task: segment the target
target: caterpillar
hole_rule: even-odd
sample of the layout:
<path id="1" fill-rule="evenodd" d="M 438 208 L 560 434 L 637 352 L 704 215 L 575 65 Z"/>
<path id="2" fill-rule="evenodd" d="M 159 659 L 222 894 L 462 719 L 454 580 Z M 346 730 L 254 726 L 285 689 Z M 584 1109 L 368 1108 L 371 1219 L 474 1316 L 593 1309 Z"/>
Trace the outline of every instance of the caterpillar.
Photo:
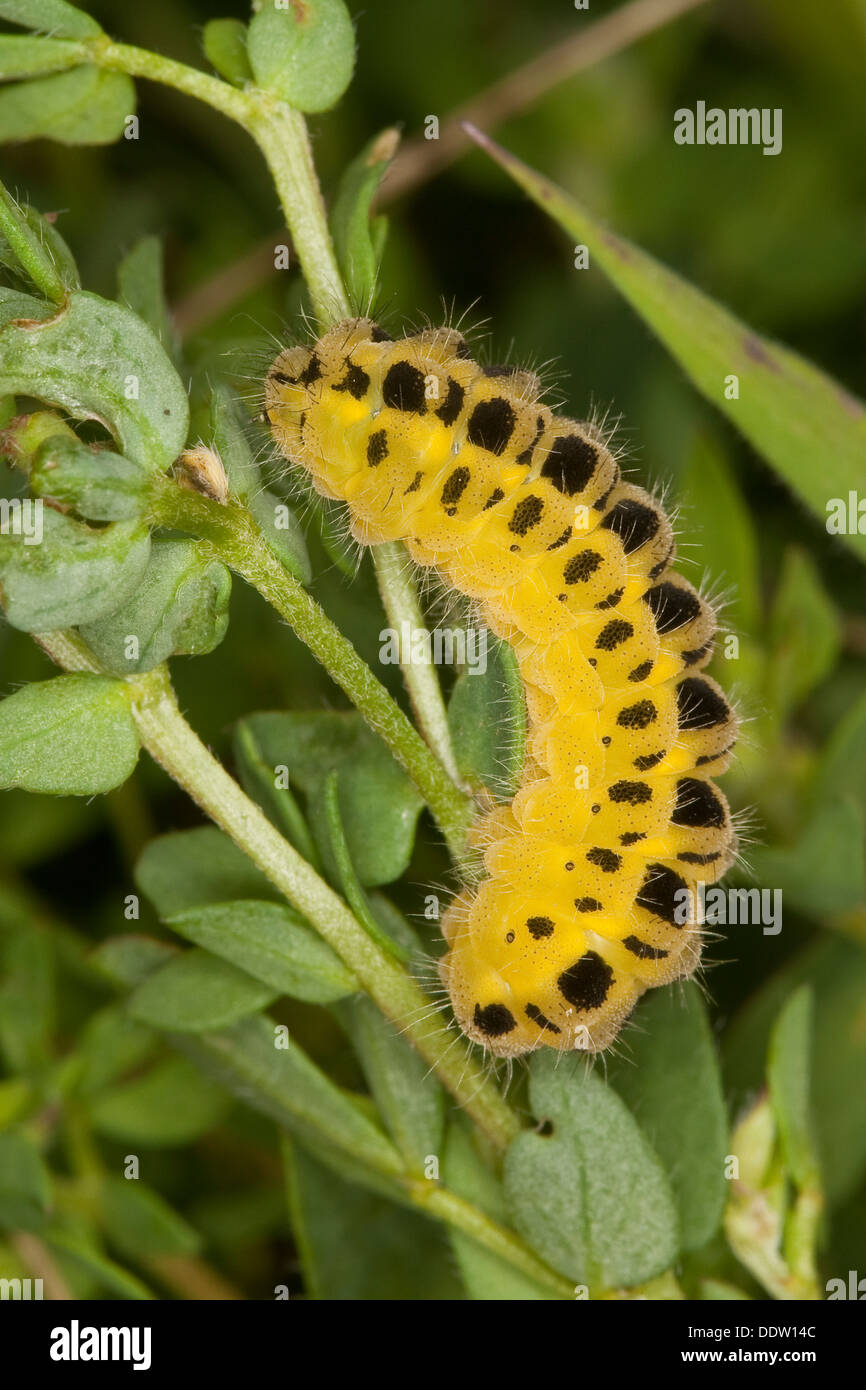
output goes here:
<path id="1" fill-rule="evenodd" d="M 711 657 L 717 624 L 714 609 L 672 566 L 676 549 L 671 523 L 658 501 L 623 477 L 599 429 L 551 413 L 532 372 L 477 365 L 457 329 L 432 328 L 395 340 L 367 317 L 338 324 L 312 347 L 282 350 L 266 376 L 264 416 L 283 455 L 308 473 L 319 494 L 348 503 L 353 537 L 366 545 L 401 539 L 414 559 L 478 605 L 484 623 L 516 653 L 526 698 L 528 734 L 523 780 L 511 804 L 481 811 L 472 835 L 483 856 L 485 878 L 457 893 L 441 923 L 448 949 L 438 967 L 465 1035 L 499 1056 L 515 1056 L 542 1046 L 595 1052 L 610 1046 L 644 990 L 693 974 L 701 957 L 700 929 L 680 909 L 698 880 L 715 881 L 732 863 L 737 840 L 726 800 L 711 779 L 727 768 L 737 731 L 737 720 L 719 685 L 701 671 Z"/>

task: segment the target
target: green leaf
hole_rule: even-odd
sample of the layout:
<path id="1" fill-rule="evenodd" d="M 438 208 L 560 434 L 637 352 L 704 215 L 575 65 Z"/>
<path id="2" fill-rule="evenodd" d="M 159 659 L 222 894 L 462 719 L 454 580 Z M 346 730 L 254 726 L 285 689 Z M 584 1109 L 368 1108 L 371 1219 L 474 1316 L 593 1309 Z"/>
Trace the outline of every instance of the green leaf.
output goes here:
<path id="1" fill-rule="evenodd" d="M 86 38 L 98 35 L 103 32 L 98 23 L 88 14 L 63 0 L 0 0 L 0 18 L 34 29 L 49 32 L 59 37 L 72 38 Z"/>
<path id="2" fill-rule="evenodd" d="M 815 797 L 818 802 L 831 802 L 849 795 L 856 799 L 862 811 L 866 814 L 866 695 L 862 695 L 853 705 L 832 733 L 825 747 L 816 776 Z"/>
<path id="3" fill-rule="evenodd" d="M 28 685 L 0 702 L 0 788 L 17 786 L 26 790 L 57 795 L 95 795 L 121 785 L 133 771 L 138 757 L 139 741 L 130 710 L 129 695 L 121 682 L 100 676 L 71 674 Z"/>
<path id="4" fill-rule="evenodd" d="M 51 499 L 72 507 L 84 518 L 91 521 L 134 520 L 142 515 L 147 505 L 147 474 L 142 466 L 105 449 L 94 449 L 72 436 L 63 433 L 46 439 L 34 456 L 30 472 L 30 487 L 35 496 Z"/>
<path id="5" fill-rule="evenodd" d="M 844 499 L 861 486 L 866 435 L 866 407 L 815 366 L 783 346 L 755 334 L 745 324 L 641 250 L 604 227 L 568 194 L 475 130 L 472 136 L 574 241 L 588 244 L 593 260 L 643 318 L 700 391 L 727 416 L 825 526 L 828 520 L 828 499 Z M 866 558 L 866 534 L 852 533 L 841 538 L 861 559 Z M 726 399 L 726 378 L 738 377 L 739 399 Z"/>
<path id="6" fill-rule="evenodd" d="M 438 1156 L 441 1150 L 444 1121 L 444 1093 L 429 1065 L 397 1030 L 370 999 L 362 997 L 351 1001 L 339 1010 L 360 1059 L 371 1093 L 393 1139 L 409 1165 L 423 1175 L 428 1159 Z"/>
<path id="7" fill-rule="evenodd" d="M 217 1033 L 175 1038 L 176 1045 L 244 1103 L 274 1119 L 329 1163 L 334 1160 L 359 1181 L 367 1182 L 378 1174 L 395 1178 L 403 1171 L 399 1155 L 385 1135 L 350 1098 L 338 1089 L 291 1039 L 281 1037 L 269 1019 L 256 1015 Z"/>
<path id="8" fill-rule="evenodd" d="M 735 1018 L 725 1034 L 724 1059 L 726 1089 L 737 1107 L 762 1087 L 764 1063 L 773 1029 L 786 1001 L 800 985 L 809 984 L 814 1000 L 811 1095 L 816 1140 L 828 1201 L 837 1205 L 855 1192 L 866 1175 L 866 1107 L 852 1103 L 852 1097 L 861 1095 L 866 1066 L 866 1030 L 863 1025 L 863 1002 L 866 997 L 866 952 L 840 939 L 827 939 L 799 953 L 762 987 Z"/>
<path id="9" fill-rule="evenodd" d="M 17 514 L 17 531 L 0 535 L 0 599 L 11 626 L 30 632 L 47 632 L 92 621 L 108 615 L 134 592 L 145 573 L 150 553 L 150 535 L 146 526 L 135 521 L 114 523 L 103 529 L 91 528 L 36 501 L 23 506 Z"/>
<path id="10" fill-rule="evenodd" d="M 163 1255 L 191 1255 L 197 1253 L 202 1244 L 200 1235 L 152 1189 L 139 1180 L 108 1176 L 103 1181 L 99 1196 L 102 1221 L 109 1239 L 126 1257 L 136 1260 L 147 1259 Z"/>
<path id="11" fill-rule="evenodd" d="M 349 165 L 343 174 L 331 217 L 331 225 L 336 254 L 350 298 L 355 305 L 367 307 L 377 287 L 379 260 L 373 245 L 370 220 L 371 205 L 382 178 L 394 156 L 399 142 L 399 130 L 390 127 L 374 138 Z"/>
<path id="12" fill-rule="evenodd" d="M 329 1003 L 353 993 L 358 989 L 357 981 L 331 948 L 309 928 L 295 911 L 287 906 L 261 901 L 229 901 L 219 905 L 201 906 L 168 917 L 169 925 L 182 936 L 273 988 L 274 993 L 286 994 L 310 1003 Z"/>
<path id="13" fill-rule="evenodd" d="M 354 65 L 354 33 L 350 17 L 343 0 L 303 0 L 303 4 L 292 4 L 287 10 L 278 10 L 272 5 L 264 6 L 250 21 L 247 43 L 248 56 L 257 84 L 302 112 L 326 111 L 337 102 L 350 83 Z"/>
<path id="14" fill-rule="evenodd" d="M 724 1281 L 710 1278 L 701 1280 L 700 1287 L 700 1299 L 711 1301 L 725 1301 L 750 1300 L 750 1295 L 733 1285 Z"/>
<path id="15" fill-rule="evenodd" d="M 53 38 L 10 35 L 0 33 L 0 77 L 5 79 L 35 75 L 77 66 L 82 62 L 83 50 L 78 43 Z"/>
<path id="16" fill-rule="evenodd" d="M 760 625 L 761 601 L 757 538 L 751 514 L 743 498 L 723 450 L 717 440 L 701 432 L 690 449 L 687 464 L 677 484 L 684 503 L 684 510 L 677 523 L 677 542 L 681 554 L 689 554 L 688 545 L 693 540 L 699 547 L 701 568 L 731 588 L 730 607 L 731 621 L 739 627 L 753 633 Z"/>
<path id="17" fill-rule="evenodd" d="M 142 1065 L 151 1055 L 157 1042 L 152 1031 L 130 1018 L 122 1004 L 112 1003 L 90 1016 L 81 1035 L 79 1048 L 82 1065 L 78 1086 L 81 1094 L 91 1094 L 104 1088 L 123 1074 Z"/>
<path id="18" fill-rule="evenodd" d="M 103 667 L 118 674 L 149 671 L 174 655 L 201 655 L 211 651 L 222 641 L 228 626 L 231 577 L 226 566 L 196 540 L 154 538 L 148 565 L 131 599 L 102 620 L 81 626 L 82 635 Z M 133 636 L 137 640 L 134 648 L 129 645 Z"/>
<path id="19" fill-rule="evenodd" d="M 117 988 L 129 988 L 135 986 L 176 954 L 176 948 L 168 944 L 143 935 L 130 934 L 110 937 L 91 955 L 91 963 Z"/>
<path id="20" fill-rule="evenodd" d="M 66 307 L 49 320 L 29 327 L 10 322 L 0 333 L 0 394 L 24 394 L 61 406 L 76 418 L 100 420 L 113 433 L 122 454 L 156 472 L 167 469 L 184 447 L 188 425 L 188 404 L 183 385 L 154 333 L 131 311 L 82 290 L 71 294 Z"/>
<path id="21" fill-rule="evenodd" d="M 209 825 L 194 829 L 161 836 L 149 842 L 138 861 L 135 870 L 135 880 L 138 887 L 150 899 L 161 919 L 170 919 L 211 904 L 231 903 L 237 899 L 266 899 L 282 903 L 281 895 L 265 876 L 223 831 Z"/>
<path id="22" fill-rule="evenodd" d="M 210 405 L 210 427 L 214 444 L 222 462 L 229 480 L 231 492 L 243 500 L 260 489 L 260 475 L 244 427 L 244 418 L 237 398 L 224 384 L 218 383 L 213 390 Z"/>
<path id="23" fill-rule="evenodd" d="M 519 786 L 526 752 L 526 710 L 522 682 L 513 649 L 485 629 L 480 629 L 486 634 L 487 670 L 465 670 L 457 677 L 449 704 L 448 716 L 459 770 L 470 786 L 477 790 L 487 787 L 499 800 L 510 801 Z"/>
<path id="24" fill-rule="evenodd" d="M 0 229 L 2 236 L 0 243 L 0 262 L 47 298 L 58 304 L 63 304 L 68 289 L 76 287 L 78 283 L 77 269 L 64 241 L 34 209 L 20 207 L 0 182 Z"/>
<path id="25" fill-rule="evenodd" d="M 774 599 L 769 628 L 770 658 L 768 669 L 768 698 L 780 722 L 784 722 L 792 711 L 833 669 L 840 654 L 842 643 L 842 624 L 824 589 L 816 565 L 806 551 L 790 545 L 785 552 L 779 585 Z"/>
<path id="26" fill-rule="evenodd" d="M 144 1075 L 111 1088 L 92 1100 L 89 1111 L 92 1122 L 98 1131 L 110 1138 L 151 1147 L 170 1147 L 188 1145 L 211 1130 L 222 1120 L 228 1103 L 222 1089 L 202 1076 L 198 1070 L 184 1058 L 171 1058 L 154 1067 Z"/>
<path id="27" fill-rule="evenodd" d="M 45 1239 L 50 1247 L 72 1261 L 97 1280 L 98 1285 L 126 1300 L 150 1300 L 153 1295 L 145 1284 L 120 1265 L 106 1256 L 87 1239 L 71 1231 L 58 1228 L 45 1233 Z"/>
<path id="28" fill-rule="evenodd" d="M 347 843 L 340 813 L 338 773 L 334 771 L 330 773 L 325 785 L 325 812 L 329 836 L 329 849 L 337 871 L 336 885 L 341 891 L 357 920 L 378 945 L 404 962 L 409 955 L 396 943 L 392 934 L 381 928 L 377 916 L 373 911 L 355 871 Z"/>
<path id="29" fill-rule="evenodd" d="M 341 1178 L 287 1139 L 284 1144 L 291 1227 L 302 1264 L 307 1296 L 319 1300 L 444 1300 L 460 1298 L 460 1289 L 452 1271 L 447 1243 L 439 1225 Z M 347 1251 L 355 1252 L 348 1260 Z"/>
<path id="30" fill-rule="evenodd" d="M 270 1005 L 279 992 L 207 951 L 197 948 L 179 954 L 148 976 L 130 995 L 127 1006 L 131 1017 L 150 1026 L 162 1029 L 196 1033 L 227 1026 Z"/>
<path id="31" fill-rule="evenodd" d="M 505 1158 L 505 1189 L 516 1228 L 548 1263 L 574 1281 L 588 1286 L 592 1294 L 644 1282 L 670 1268 L 677 1256 L 677 1210 L 660 1161 L 622 1101 L 599 1078 L 587 1072 L 584 1058 L 554 1056 L 546 1049 L 532 1058 L 530 1088 L 532 1110 L 537 1119 L 552 1125 L 552 1133 L 522 1132 L 512 1141 Z"/>
<path id="32" fill-rule="evenodd" d="M 19 319 L 29 321 L 44 321 L 50 318 L 55 311 L 53 306 L 38 298 L 4 286 L 0 286 L 0 328 L 5 327 L 7 323 Z"/>
<path id="33" fill-rule="evenodd" d="M 793 993 L 787 1001 L 773 1029 L 770 1040 L 767 1068 L 770 1097 L 778 1128 L 786 1167 L 800 1190 L 820 1187 L 820 1168 L 814 1144 L 810 1094 L 813 999 L 809 986 L 802 986 Z"/>
<path id="34" fill-rule="evenodd" d="M 641 1001 L 635 1016 L 636 1027 L 625 1035 L 622 1052 L 608 1060 L 608 1080 L 626 1103 L 661 1160 L 669 1180 L 680 1216 L 680 1248 L 685 1251 L 701 1248 L 719 1228 L 728 1189 L 724 1174 L 728 1129 L 719 1065 L 702 995 L 693 981 L 652 991 Z"/>
<path id="35" fill-rule="evenodd" d="M 26 1074 L 45 1066 L 51 1057 L 53 1034 L 56 1022 L 55 967 L 55 948 L 49 933 L 28 923 L 26 928 L 0 936 L 0 1050 L 9 1069 L 14 1072 Z"/>
<path id="36" fill-rule="evenodd" d="M 40 1226 L 51 1201 L 51 1184 L 50 1175 L 38 1150 L 31 1140 L 16 1132 L 0 1133 L 0 1225 L 13 1229 L 35 1229 Z"/>
<path id="37" fill-rule="evenodd" d="M 292 783 L 300 787 L 307 797 L 308 818 L 324 862 L 336 878 L 337 872 L 330 849 L 326 805 L 326 786 L 329 773 L 339 772 L 339 802 L 341 819 L 351 859 L 360 882 L 367 887 L 398 879 L 409 864 L 421 802 L 409 779 L 357 713 L 290 713 L 254 714 L 239 726 L 247 730 L 261 760 L 271 768 L 287 766 Z M 238 740 L 235 747 L 239 761 L 244 757 L 243 745 Z M 377 807 L 375 820 L 370 814 L 371 805 Z"/>
<path id="38" fill-rule="evenodd" d="M 864 816 L 854 796 L 848 795 L 818 805 L 793 846 L 758 846 L 751 855 L 752 868 L 759 881 L 773 884 L 782 893 L 785 903 L 802 912 L 820 919 L 855 907 L 866 899 L 866 864 L 864 860 Z"/>
<path id="39" fill-rule="evenodd" d="M 273 769 L 266 766 L 259 753 L 248 726 L 240 725 L 236 734 L 240 780 L 247 795 L 257 803 L 273 823 L 297 850 L 318 872 L 321 868 L 320 858 L 300 807 L 289 786 L 275 776 Z"/>
<path id="40" fill-rule="evenodd" d="M 335 499 L 320 498 L 314 493 L 308 504 L 325 551 L 341 573 L 351 580 L 357 575 L 359 564 L 359 547 L 347 530 L 345 504 Z"/>
<path id="41" fill-rule="evenodd" d="M 303 531 L 295 515 L 287 505 L 273 493 L 263 489 L 259 489 L 250 493 L 247 498 L 247 505 L 257 523 L 268 546 L 288 571 L 304 585 L 308 585 L 312 577 L 312 570 Z"/>
<path id="42" fill-rule="evenodd" d="M 149 235 L 141 237 L 118 265 L 118 300 L 149 326 L 173 361 L 178 365 L 179 351 L 177 337 L 165 299 L 164 282 L 163 246 L 159 237 Z"/>
<path id="43" fill-rule="evenodd" d="M 95 145 L 112 143 L 122 135 L 126 121 L 136 110 L 135 84 L 125 74 L 107 71 L 90 64 L 85 64 L 67 71 L 14 83 L 0 89 L 0 142 L 25 141 L 45 137 L 67 145 Z"/>
<path id="44" fill-rule="evenodd" d="M 253 73 L 247 53 L 247 27 L 238 19 L 224 18 L 211 20 L 204 26 L 203 37 L 204 52 L 211 64 L 222 77 L 238 87 L 253 79 Z"/>
<path id="45" fill-rule="evenodd" d="M 490 1301 L 522 1301 L 551 1300 L 557 1297 L 460 1230 L 451 1227 L 449 1233 L 451 1242 L 468 1295 L 472 1299 Z M 481 1210 L 501 1225 L 507 1225 L 505 1197 L 500 1183 L 478 1154 L 467 1127 L 456 1120 L 449 1127 L 446 1142 L 443 1176 L 449 1188 Z"/>

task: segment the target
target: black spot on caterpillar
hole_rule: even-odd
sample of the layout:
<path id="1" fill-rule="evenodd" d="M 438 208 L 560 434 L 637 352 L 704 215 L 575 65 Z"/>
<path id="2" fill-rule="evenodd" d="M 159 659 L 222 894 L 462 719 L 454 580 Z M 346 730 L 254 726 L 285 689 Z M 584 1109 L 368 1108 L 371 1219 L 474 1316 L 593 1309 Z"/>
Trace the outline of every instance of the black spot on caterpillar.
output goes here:
<path id="1" fill-rule="evenodd" d="M 265 415 L 285 456 L 308 473 L 321 494 L 347 502 L 354 536 L 364 544 L 403 539 L 416 563 L 435 568 L 447 583 L 474 602 L 488 627 L 513 646 L 523 678 L 529 723 L 525 778 L 509 810 L 481 815 L 473 834 L 484 850 L 485 879 L 459 893 L 442 920 L 448 951 L 440 965 L 458 1021 L 467 1035 L 500 1055 L 520 1054 L 541 1045 L 597 1051 L 611 1043 L 644 989 L 692 974 L 701 955 L 698 928 L 682 920 L 680 892 L 726 870 L 736 847 L 726 800 L 707 775 L 724 771 L 736 734 L 736 720 L 721 689 L 699 670 L 711 657 L 716 617 L 707 602 L 674 569 L 674 534 L 661 506 L 641 488 L 623 482 L 615 459 L 597 431 L 556 415 L 541 403 L 539 383 L 526 372 L 477 366 L 459 333 L 435 328 L 394 341 L 368 319 L 340 323 L 311 348 L 289 348 L 275 361 L 265 386 Z"/>

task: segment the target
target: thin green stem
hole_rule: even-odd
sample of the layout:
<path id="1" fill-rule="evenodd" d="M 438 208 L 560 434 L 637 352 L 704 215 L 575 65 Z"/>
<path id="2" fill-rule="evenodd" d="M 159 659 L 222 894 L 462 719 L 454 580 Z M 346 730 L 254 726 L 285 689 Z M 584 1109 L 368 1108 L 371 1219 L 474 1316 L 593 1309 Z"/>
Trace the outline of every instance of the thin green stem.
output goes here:
<path id="1" fill-rule="evenodd" d="M 574 1286 L 541 1261 L 521 1239 L 494 1221 L 485 1213 L 449 1189 L 415 1179 L 409 1191 L 410 1199 L 418 1209 L 436 1217 L 468 1235 L 516 1269 L 563 1299 L 574 1299 Z"/>
<path id="2" fill-rule="evenodd" d="M 319 323 L 324 329 L 351 315 L 352 310 L 337 263 L 311 150 L 306 122 L 302 114 L 283 104 L 276 104 L 271 100 L 255 112 L 247 127 L 259 145 L 268 163 Z"/>
<path id="3" fill-rule="evenodd" d="M 221 79 L 156 53 L 130 45 L 115 42 L 106 35 L 101 35 L 88 41 L 86 45 L 90 61 L 98 67 L 160 82 L 203 102 L 245 126 L 255 108 L 257 97 L 254 93 L 239 90 Z"/>
<path id="4" fill-rule="evenodd" d="M 414 662 L 411 658 L 411 643 L 406 662 L 401 662 L 404 679 L 416 718 L 429 744 L 453 781 L 460 786 L 460 777 L 452 745 L 446 709 L 437 675 L 431 662 Z M 380 592 L 387 616 L 403 650 L 402 633 L 425 629 L 425 621 L 411 573 L 411 562 L 403 545 L 398 542 L 388 542 L 373 547 L 373 557 Z"/>
<path id="5" fill-rule="evenodd" d="M 258 144 L 268 164 L 317 317 L 323 329 L 352 313 L 339 271 L 328 228 L 326 213 L 315 170 L 304 116 L 268 92 L 251 87 L 241 91 L 222 80 L 178 62 L 134 46 L 117 43 L 102 35 L 87 44 L 91 58 L 97 66 L 162 83 L 205 103 L 240 124 Z"/>
<path id="6" fill-rule="evenodd" d="M 67 291 L 47 250 L 34 230 L 30 227 L 17 203 L 0 181 L 0 231 L 5 237 L 17 259 L 35 284 L 49 300 L 59 305 L 65 303 Z"/>
<path id="7" fill-rule="evenodd" d="M 196 535 L 212 543 L 216 555 L 253 585 L 293 628 L 404 767 L 436 819 L 456 861 L 461 862 L 466 852 L 466 832 L 475 812 L 474 803 L 459 790 L 402 711 L 348 641 L 299 582 L 290 575 L 264 541 L 250 513 L 239 502 L 222 505 L 193 492 L 178 488 L 170 479 L 160 476 L 154 480 L 151 521 Z"/>
<path id="8" fill-rule="evenodd" d="M 94 63 L 107 68 L 159 81 L 200 100 L 238 122 L 254 137 L 268 163 L 319 323 L 324 329 L 352 313 L 351 306 L 337 263 L 304 116 L 266 92 L 251 87 L 241 92 L 222 80 L 156 54 L 102 37 L 89 44 Z M 445 708 L 435 671 L 424 665 L 405 665 L 404 676 L 412 704 L 428 743 L 437 753 L 451 780 L 459 785 L 459 775 L 453 753 Z M 404 623 L 422 628 L 423 620 L 404 548 L 398 543 L 374 548 L 374 556 L 382 597 L 391 623 L 401 632 Z"/>
<path id="9" fill-rule="evenodd" d="M 134 718 L 143 744 L 152 757 L 233 840 L 335 949 L 382 1011 L 400 1027 L 435 1070 L 440 1079 L 495 1144 L 503 1147 L 518 1130 L 517 1119 L 473 1055 L 438 1016 L 427 1018 L 431 1002 L 414 980 L 364 931 L 344 903 L 280 834 L 202 743 L 181 715 L 165 668 L 157 668 L 146 675 L 129 680 Z M 39 635 L 40 643 L 59 665 L 71 670 L 99 670 L 76 636 L 60 632 Z"/>

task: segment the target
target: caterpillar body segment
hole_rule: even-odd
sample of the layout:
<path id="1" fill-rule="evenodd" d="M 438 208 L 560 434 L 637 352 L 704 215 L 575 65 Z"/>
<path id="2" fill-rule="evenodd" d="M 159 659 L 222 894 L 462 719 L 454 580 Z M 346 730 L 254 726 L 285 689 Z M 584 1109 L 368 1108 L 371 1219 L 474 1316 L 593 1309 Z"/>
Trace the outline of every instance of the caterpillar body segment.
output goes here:
<path id="1" fill-rule="evenodd" d="M 541 401 L 538 381 L 531 373 L 476 365 L 457 331 L 437 328 L 394 341 L 368 318 L 337 325 L 313 347 L 281 352 L 265 381 L 265 414 L 279 447 L 291 463 L 306 470 L 320 494 L 347 502 L 354 536 L 365 544 L 403 539 L 414 559 L 476 602 L 487 625 L 514 647 L 524 683 L 529 727 L 526 767 L 514 801 L 479 818 L 474 839 L 483 847 L 486 878 L 454 899 L 441 925 L 449 949 L 439 967 L 463 1032 L 497 1054 L 510 1057 L 541 1046 L 598 1051 L 611 1043 L 645 989 L 694 973 L 702 944 L 688 908 L 697 882 L 720 878 L 735 856 L 736 838 L 726 800 L 711 779 L 728 765 L 737 730 L 735 717 L 720 687 L 701 671 L 711 657 L 717 620 L 710 604 L 675 570 L 673 528 L 660 506 L 646 491 L 622 480 L 616 460 L 593 427 L 555 415 Z"/>

